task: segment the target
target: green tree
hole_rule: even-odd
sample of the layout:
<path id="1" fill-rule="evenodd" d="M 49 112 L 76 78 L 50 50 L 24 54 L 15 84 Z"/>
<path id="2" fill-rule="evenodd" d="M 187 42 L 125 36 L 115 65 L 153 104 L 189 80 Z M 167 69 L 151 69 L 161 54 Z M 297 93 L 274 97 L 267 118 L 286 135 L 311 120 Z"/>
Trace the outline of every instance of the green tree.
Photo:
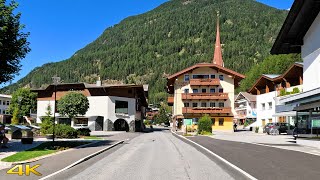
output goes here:
<path id="1" fill-rule="evenodd" d="M 85 115 L 89 107 L 89 103 L 88 98 L 84 95 L 80 93 L 76 92 L 71 92 L 67 94 L 60 99 L 57 104 L 57 109 L 59 113 L 63 116 L 65 116 L 72 119 L 73 118 L 78 115 Z"/>
<path id="2" fill-rule="evenodd" d="M 52 115 L 52 109 L 50 104 L 49 103 L 46 109 L 47 110 L 45 114 L 46 114 L 46 116 L 42 118 L 42 122 L 40 126 L 40 131 L 43 135 L 53 133 L 48 131 L 51 129 L 52 131 L 53 117 L 51 117 Z"/>
<path id="3" fill-rule="evenodd" d="M 24 26 L 20 24 L 20 19 L 21 13 L 15 13 L 15 11 L 18 6 L 18 4 L 13 0 L 8 3 L 4 0 L 0 0 L 0 61 L 1 65 L 0 76 L 0 84 L 12 80 L 16 74 L 20 71 L 21 67 L 20 61 L 23 59 L 30 50 L 29 46 L 29 42 L 27 42 L 27 38 L 30 33 L 25 33 L 21 31 Z"/>
<path id="4" fill-rule="evenodd" d="M 159 110 L 159 112 L 154 118 L 156 124 L 167 123 L 169 123 L 169 118 L 166 110 L 164 106 L 161 106 Z"/>
<path id="5" fill-rule="evenodd" d="M 19 110 L 16 106 L 16 108 L 14 108 L 12 116 L 11 124 L 17 125 L 18 123 L 19 125 Z"/>
<path id="6" fill-rule="evenodd" d="M 212 122 L 209 115 L 205 114 L 204 116 L 199 119 L 198 124 L 198 133 L 201 134 L 205 134 L 206 132 L 208 133 L 212 133 Z"/>
<path id="7" fill-rule="evenodd" d="M 34 111 L 35 109 L 36 111 L 36 107 L 37 99 L 36 101 L 37 95 L 37 94 L 33 92 L 28 88 L 18 88 L 12 95 L 11 103 L 9 106 L 9 111 L 11 114 L 17 109 L 19 110 L 18 115 L 19 118 L 23 116 L 29 116 L 30 114 L 30 110 Z M 19 101 L 19 98 L 21 98 L 21 101 Z"/>

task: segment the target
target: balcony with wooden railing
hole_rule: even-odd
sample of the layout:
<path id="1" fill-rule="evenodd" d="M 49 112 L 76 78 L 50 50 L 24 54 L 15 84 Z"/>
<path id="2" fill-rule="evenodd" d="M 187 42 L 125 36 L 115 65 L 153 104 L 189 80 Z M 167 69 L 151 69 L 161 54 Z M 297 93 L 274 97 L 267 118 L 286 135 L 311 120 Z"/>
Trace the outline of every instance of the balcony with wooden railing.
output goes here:
<path id="1" fill-rule="evenodd" d="M 232 113 L 231 111 L 231 107 L 183 107 L 182 111 L 184 115 L 185 114 L 227 114 Z"/>
<path id="2" fill-rule="evenodd" d="M 169 105 L 173 105 L 174 103 L 174 97 L 173 96 L 169 96 L 167 100 L 168 104 Z"/>
<path id="3" fill-rule="evenodd" d="M 186 93 L 182 94 L 182 100 L 227 100 L 228 98 L 228 93 Z"/>
<path id="4" fill-rule="evenodd" d="M 220 84 L 220 79 L 190 79 L 190 85 L 193 86 L 219 86 Z"/>

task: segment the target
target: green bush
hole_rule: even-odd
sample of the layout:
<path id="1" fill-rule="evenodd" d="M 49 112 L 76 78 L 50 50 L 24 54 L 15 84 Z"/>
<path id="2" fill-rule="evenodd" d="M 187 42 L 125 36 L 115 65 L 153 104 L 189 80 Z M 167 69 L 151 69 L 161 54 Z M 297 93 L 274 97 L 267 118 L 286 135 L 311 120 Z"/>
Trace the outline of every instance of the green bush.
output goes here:
<path id="1" fill-rule="evenodd" d="M 259 131 L 259 127 L 257 127 L 259 126 L 255 127 L 255 133 L 258 133 Z"/>
<path id="2" fill-rule="evenodd" d="M 144 120 L 144 124 L 147 125 L 151 125 L 151 121 L 149 120 Z"/>
<path id="3" fill-rule="evenodd" d="M 77 138 L 78 133 L 75 129 L 68 125 L 62 124 L 56 124 L 55 129 L 55 133 L 56 137 L 63 138 Z"/>
<path id="4" fill-rule="evenodd" d="M 286 93 L 285 89 L 281 89 L 280 92 L 280 96 L 282 96 L 286 95 Z"/>
<path id="5" fill-rule="evenodd" d="M 53 117 L 47 117 L 49 116 L 45 117 L 42 119 L 42 122 L 40 126 L 40 131 L 42 135 L 51 134 L 52 134 L 52 130 L 51 128 L 51 132 L 50 134 L 49 130 L 53 125 Z"/>
<path id="6" fill-rule="evenodd" d="M 296 88 L 293 88 L 292 94 L 300 93 L 300 92 L 299 88 L 295 87 Z"/>
<path id="7" fill-rule="evenodd" d="M 198 134 L 201 134 L 202 132 L 203 131 L 208 132 L 212 132 L 212 122 L 210 116 L 206 114 L 205 116 L 204 114 L 203 118 L 202 116 L 198 122 Z"/>
<path id="8" fill-rule="evenodd" d="M 55 127 L 55 137 L 60 138 L 77 138 L 78 134 L 78 131 L 71 127 L 71 126 L 63 124 L 56 124 Z M 52 124 L 49 124 L 50 127 L 47 129 L 45 130 L 43 127 L 41 133 L 46 134 L 53 134 L 53 128 Z M 45 125 L 45 127 L 48 127 L 47 124 L 42 123 L 42 126 Z"/>
<path id="9" fill-rule="evenodd" d="M 87 128 L 81 128 L 77 130 L 78 135 L 85 136 L 90 136 L 90 134 L 91 130 Z"/>

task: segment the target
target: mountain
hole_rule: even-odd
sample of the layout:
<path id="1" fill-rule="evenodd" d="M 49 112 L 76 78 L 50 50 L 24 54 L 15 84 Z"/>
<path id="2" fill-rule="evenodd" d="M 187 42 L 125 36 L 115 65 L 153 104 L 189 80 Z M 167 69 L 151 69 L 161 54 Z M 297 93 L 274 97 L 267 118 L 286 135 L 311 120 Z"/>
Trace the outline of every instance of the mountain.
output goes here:
<path id="1" fill-rule="evenodd" d="M 78 51 L 71 58 L 55 63 L 49 63 L 35 69 L 16 83 L 3 88 L 2 92 L 10 93 L 19 87 L 41 88 L 51 83 L 51 77 L 56 74 L 65 82 L 95 82 L 98 76 L 105 80 L 127 83 L 150 83 L 150 103 L 166 98 L 165 87 L 166 81 L 165 77 L 182 69 L 200 62 L 212 62 L 213 48 L 215 40 L 216 20 L 217 11 L 220 11 L 220 27 L 224 61 L 225 67 L 244 74 L 253 66 L 264 60 L 269 54 L 270 49 L 287 14 L 287 11 L 276 9 L 252 0 L 171 0 L 148 12 L 143 14 L 126 18 L 118 24 L 108 28 L 94 41 Z"/>

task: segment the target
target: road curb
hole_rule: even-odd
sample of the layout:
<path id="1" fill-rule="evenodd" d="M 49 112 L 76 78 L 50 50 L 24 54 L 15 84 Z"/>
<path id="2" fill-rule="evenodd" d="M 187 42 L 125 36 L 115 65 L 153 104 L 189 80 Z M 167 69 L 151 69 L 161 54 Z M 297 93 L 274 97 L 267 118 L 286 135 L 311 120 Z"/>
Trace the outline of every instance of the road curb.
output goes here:
<path id="1" fill-rule="evenodd" d="M 112 145 L 108 146 L 107 147 L 102 149 L 87 156 L 71 164 L 64 168 L 53 173 L 41 178 L 41 179 L 38 180 L 44 180 L 53 176 L 60 173 L 77 165 L 97 155 L 102 153 L 103 152 L 116 146 L 123 143 L 124 141 L 123 139 L 122 141 L 118 141 L 118 142 Z"/>
<path id="2" fill-rule="evenodd" d="M 207 153 L 208 153 L 221 161 L 238 172 L 243 175 L 247 178 L 251 179 L 252 180 L 256 180 L 258 179 L 254 177 L 237 166 L 231 163 L 225 159 L 218 155 L 214 153 L 208 149 L 197 143 L 187 138 L 176 133 L 172 131 L 171 131 L 173 135 L 182 140 L 192 144 L 193 145 L 197 146 L 197 147 L 202 149 L 203 150 Z"/>

